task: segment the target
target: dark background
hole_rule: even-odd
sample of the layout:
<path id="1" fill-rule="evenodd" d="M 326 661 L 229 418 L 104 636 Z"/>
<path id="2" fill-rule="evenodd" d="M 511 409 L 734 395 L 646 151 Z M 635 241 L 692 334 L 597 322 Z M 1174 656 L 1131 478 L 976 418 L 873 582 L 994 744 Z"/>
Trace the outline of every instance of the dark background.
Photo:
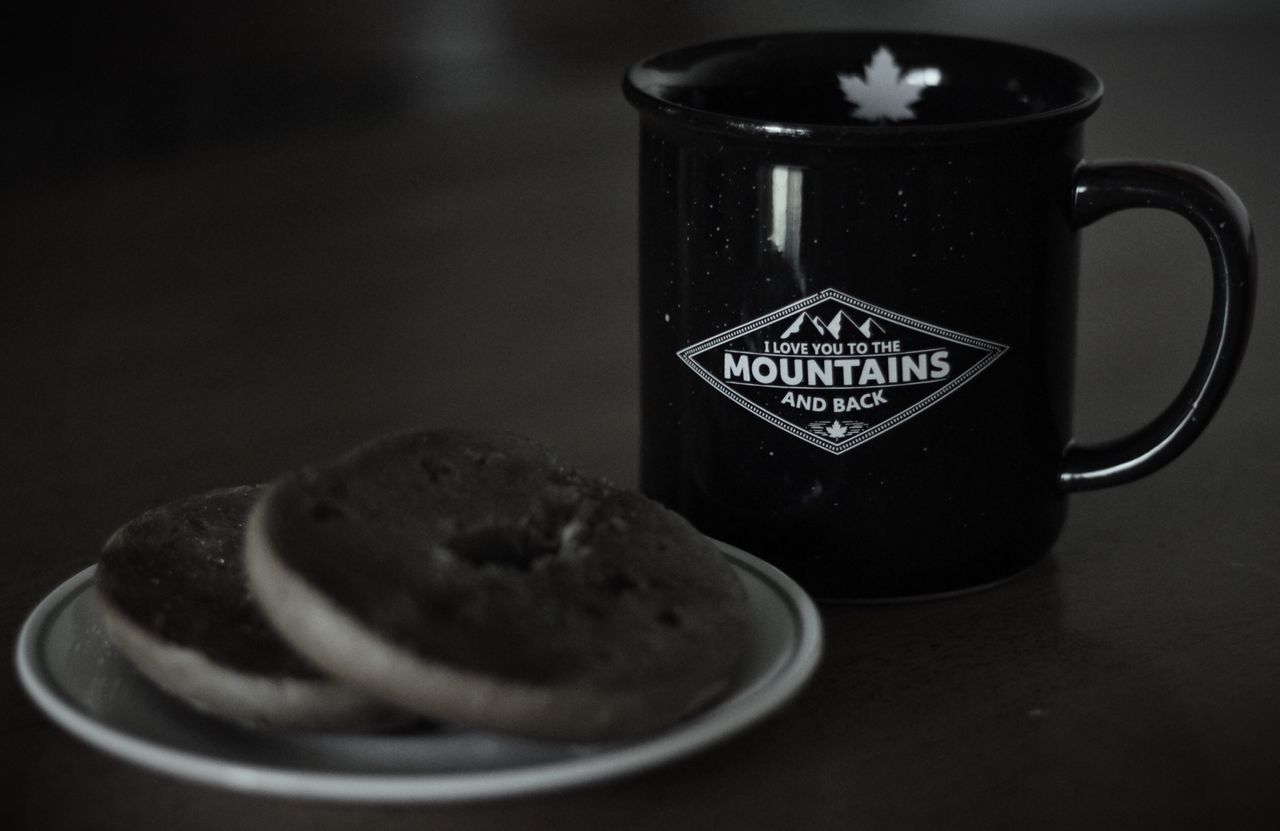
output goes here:
<path id="1" fill-rule="evenodd" d="M 1280 816 L 1273 778 L 1280 767 L 1280 565 L 1276 300 L 1269 257 L 1280 204 L 1275 142 L 1280 126 L 1280 13 L 1272 3 L 1000 1 L 537 3 L 444 2 L 62 4 L 5 12 L 0 25 L 0 354 L 3 360 L 0 629 L 9 645 L 27 611 L 58 583 L 91 562 L 112 528 L 149 506 L 211 487 L 260 480 L 387 430 L 434 423 L 509 428 L 541 437 L 584 466 L 631 484 L 636 476 L 635 117 L 618 92 L 621 69 L 643 55 L 709 37 L 789 29 L 903 27 L 1013 39 L 1070 55 L 1103 76 L 1107 98 L 1088 128 L 1087 156 L 1168 158 L 1206 167 L 1234 186 L 1254 215 L 1262 258 L 1255 338 L 1232 395 L 1202 439 L 1168 470 L 1122 489 L 1079 496 L 1054 558 L 1006 587 L 952 602 L 887 608 L 829 607 L 827 661 L 799 704 L 747 736 L 683 764 L 608 787 L 513 802 L 440 808 L 340 808 L 241 796 L 170 781 L 116 762 L 60 733 L 29 704 L 10 671 L 0 677 L 0 812 L 27 828 L 390 828 L 603 826 L 812 827 L 1274 827 Z M 1085 233 L 1076 426 L 1085 441 L 1135 428 L 1171 398 L 1193 363 L 1208 311 L 1207 257 L 1191 230 L 1172 216 L 1130 211 Z"/>

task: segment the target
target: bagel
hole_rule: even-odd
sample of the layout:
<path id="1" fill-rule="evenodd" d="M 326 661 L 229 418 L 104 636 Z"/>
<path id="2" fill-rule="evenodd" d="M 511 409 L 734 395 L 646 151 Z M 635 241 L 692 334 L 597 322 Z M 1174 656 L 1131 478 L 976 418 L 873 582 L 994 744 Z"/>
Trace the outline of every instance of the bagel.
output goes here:
<path id="1" fill-rule="evenodd" d="M 406 722 L 409 717 L 325 674 L 279 639 L 250 597 L 243 564 L 241 540 L 245 518 L 265 488 L 260 485 L 211 491 L 150 510 L 118 529 L 106 543 L 95 574 L 95 591 L 107 637 L 143 675 L 176 697 L 203 712 L 249 726 L 291 729 L 362 729 Z"/>
<path id="2" fill-rule="evenodd" d="M 726 689 L 745 644 L 747 609 L 744 588 L 718 548 L 681 517 L 639 494 L 584 476 L 525 438 L 434 430 L 392 436 L 364 446 L 331 464 L 296 471 L 275 482 L 253 508 L 245 533 L 245 558 L 250 585 L 268 619 L 293 647 L 329 672 L 410 712 L 457 725 L 545 739 L 607 742 L 657 730 L 704 706 Z"/>

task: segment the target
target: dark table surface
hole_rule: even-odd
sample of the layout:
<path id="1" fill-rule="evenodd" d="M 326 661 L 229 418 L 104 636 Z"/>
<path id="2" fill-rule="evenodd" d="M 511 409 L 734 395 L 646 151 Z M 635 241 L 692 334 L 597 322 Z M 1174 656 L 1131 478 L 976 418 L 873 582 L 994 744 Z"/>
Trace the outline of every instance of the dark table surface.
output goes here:
<path id="1" fill-rule="evenodd" d="M 827 653 L 812 683 L 789 708 L 742 736 L 671 766 L 601 786 L 501 802 L 435 806 L 336 805 L 245 795 L 169 779 L 108 757 L 54 727 L 23 695 L 11 670 L 0 676 L 0 815 L 6 828 L 817 828 L 1273 828 L 1280 824 L 1280 477 L 1279 312 L 1269 255 L 1280 208 L 1277 18 L 1205 13 L 1035 19 L 992 11 L 963 18 L 946 3 L 871 4 L 863 16 L 820 2 L 777 12 L 760 3 L 659 7 L 564 2 L 535 11 L 515 3 L 399 3 L 191 10 L 158 4 L 97 11 L 73 25 L 47 20 L 7 39 L 44 38 L 27 72 L 8 76 L 0 168 L 0 343 L 4 369 L 0 493 L 0 631 L 11 645 L 23 618 L 57 584 L 90 563 L 113 527 L 150 506 L 211 487 L 257 481 L 390 430 L 433 423 L 508 428 L 541 437 L 583 466 L 631 484 L 637 471 L 636 125 L 617 88 L 621 67 L 637 56 L 696 38 L 763 29 L 903 25 L 1010 37 L 1072 55 L 1104 76 L 1108 99 L 1089 127 L 1089 157 L 1167 157 L 1205 167 L 1232 184 L 1252 211 L 1263 259 L 1254 339 L 1232 395 L 1200 441 L 1167 470 L 1123 488 L 1077 496 L 1053 556 L 1007 585 L 956 599 L 899 606 L 825 606 Z M 1085 234 L 1076 425 L 1083 440 L 1134 429 L 1171 397 L 1191 367 L 1208 312 L 1207 256 L 1189 228 L 1167 215 L 1127 212 Z"/>

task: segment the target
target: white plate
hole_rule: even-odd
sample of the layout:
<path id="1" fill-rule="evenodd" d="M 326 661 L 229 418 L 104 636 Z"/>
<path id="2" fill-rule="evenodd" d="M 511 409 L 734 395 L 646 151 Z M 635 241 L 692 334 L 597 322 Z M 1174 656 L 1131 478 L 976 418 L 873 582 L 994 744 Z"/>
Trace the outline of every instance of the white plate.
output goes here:
<path id="1" fill-rule="evenodd" d="M 607 744 L 550 743 L 462 730 L 383 735 L 257 732 L 225 724 L 189 709 L 148 682 L 111 646 L 101 627 L 92 588 L 94 567 L 86 569 L 60 585 L 33 610 L 20 632 L 16 655 L 18 674 L 29 695 L 50 718 L 76 736 L 110 754 L 166 774 L 241 791 L 342 801 L 427 802 L 514 796 L 598 782 L 670 762 L 740 732 L 786 703 L 810 677 L 821 655 L 821 622 L 813 602 L 791 579 L 763 561 L 730 546 L 721 545 L 746 586 L 751 612 L 748 652 L 737 671 L 730 694 L 712 708 L 665 731 L 640 740 Z"/>

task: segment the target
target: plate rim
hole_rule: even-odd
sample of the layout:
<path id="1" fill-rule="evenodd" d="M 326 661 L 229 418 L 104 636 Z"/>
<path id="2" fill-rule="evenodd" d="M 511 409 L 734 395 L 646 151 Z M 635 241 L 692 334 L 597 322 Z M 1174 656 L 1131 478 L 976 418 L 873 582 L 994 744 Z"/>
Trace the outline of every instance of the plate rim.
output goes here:
<path id="1" fill-rule="evenodd" d="M 742 732 L 781 708 L 803 688 L 818 667 L 823 649 L 823 626 L 815 602 L 795 581 L 774 566 L 734 546 L 713 539 L 737 570 L 748 572 L 783 600 L 795 625 L 794 647 L 774 677 L 744 698 L 730 698 L 670 730 L 656 735 L 562 758 L 519 765 L 509 769 L 411 773 L 306 771 L 275 765 L 246 764 L 163 744 L 100 721 L 71 701 L 44 666 L 40 648 L 41 636 L 68 605 L 91 586 L 97 564 L 88 566 L 62 582 L 36 605 L 22 624 L 13 654 L 20 683 L 39 709 L 60 727 L 106 754 L 164 775 L 247 793 L 338 802 L 417 803 L 509 798 L 599 783 L 650 769 L 711 747 Z"/>

